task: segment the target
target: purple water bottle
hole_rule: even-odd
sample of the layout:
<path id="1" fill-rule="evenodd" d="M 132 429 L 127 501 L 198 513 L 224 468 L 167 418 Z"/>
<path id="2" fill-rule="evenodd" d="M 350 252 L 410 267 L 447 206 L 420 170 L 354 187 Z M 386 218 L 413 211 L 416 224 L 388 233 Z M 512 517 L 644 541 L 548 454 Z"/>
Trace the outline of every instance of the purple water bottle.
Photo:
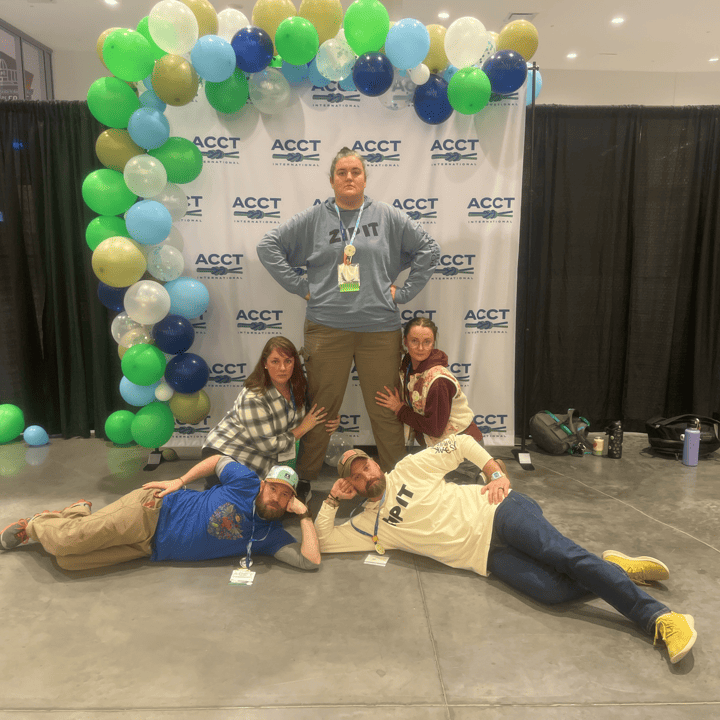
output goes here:
<path id="1" fill-rule="evenodd" d="M 691 421 L 691 425 L 687 427 L 684 434 L 683 457 L 682 461 L 685 466 L 697 466 L 698 462 L 700 438 L 701 432 L 699 419 L 695 419 Z"/>

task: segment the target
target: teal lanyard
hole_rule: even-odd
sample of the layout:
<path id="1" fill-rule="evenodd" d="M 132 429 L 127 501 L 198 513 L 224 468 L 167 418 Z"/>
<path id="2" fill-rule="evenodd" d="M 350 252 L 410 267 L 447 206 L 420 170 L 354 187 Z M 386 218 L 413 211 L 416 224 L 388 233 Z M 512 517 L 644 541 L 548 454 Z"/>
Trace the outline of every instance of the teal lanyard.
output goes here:
<path id="1" fill-rule="evenodd" d="M 355 526 L 352 520 L 353 515 L 357 512 L 357 510 L 364 507 L 366 501 L 352 511 L 350 517 L 350 523 L 353 528 L 354 529 L 361 534 L 371 538 L 374 544 L 376 552 L 381 555 L 385 553 L 383 546 L 378 542 L 379 516 L 380 510 L 386 494 L 384 493 L 379 503 L 378 510 L 375 522 L 374 532 L 372 535 L 369 533 Z"/>
<path id="2" fill-rule="evenodd" d="M 335 208 L 338 218 L 340 225 L 340 229 L 343 241 L 347 245 L 353 245 L 354 241 L 356 238 L 361 218 L 364 208 L 364 200 L 363 204 L 360 209 L 352 236 L 348 242 L 347 233 L 343 223 L 341 219 L 339 208 L 335 202 Z"/>
<path id="3" fill-rule="evenodd" d="M 251 553 L 252 545 L 254 541 L 263 542 L 267 537 L 271 529 L 269 526 L 266 533 L 261 539 L 256 539 L 253 537 L 255 528 L 255 516 L 256 518 L 255 500 L 253 503 L 252 526 L 250 541 L 249 539 L 246 549 L 245 568 L 248 569 L 252 566 Z"/>

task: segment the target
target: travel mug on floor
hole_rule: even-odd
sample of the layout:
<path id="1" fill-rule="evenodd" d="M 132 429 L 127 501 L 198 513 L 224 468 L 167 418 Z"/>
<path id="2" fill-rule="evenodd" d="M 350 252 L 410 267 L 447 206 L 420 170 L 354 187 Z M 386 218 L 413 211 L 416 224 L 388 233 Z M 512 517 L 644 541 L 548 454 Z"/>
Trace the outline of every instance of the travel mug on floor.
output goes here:
<path id="1" fill-rule="evenodd" d="M 683 457 L 682 461 L 685 466 L 697 466 L 698 462 L 700 438 L 700 425 L 699 420 L 695 419 L 689 427 L 685 431 L 683 438 L 684 443 L 683 448 Z"/>
<path id="2" fill-rule="evenodd" d="M 614 421 L 605 429 L 608 436 L 608 445 L 607 458 L 621 459 L 622 455 L 623 435 L 622 425 L 621 421 Z"/>

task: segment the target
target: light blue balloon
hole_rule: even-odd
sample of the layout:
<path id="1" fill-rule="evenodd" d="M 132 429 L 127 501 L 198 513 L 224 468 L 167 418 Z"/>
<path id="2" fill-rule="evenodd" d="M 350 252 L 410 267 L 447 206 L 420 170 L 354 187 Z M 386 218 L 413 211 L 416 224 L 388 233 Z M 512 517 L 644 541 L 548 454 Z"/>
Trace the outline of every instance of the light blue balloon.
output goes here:
<path id="1" fill-rule="evenodd" d="M 155 91 L 154 90 L 152 83 L 152 73 L 145 78 L 144 78 L 142 82 L 146 89 Z"/>
<path id="2" fill-rule="evenodd" d="M 23 438 L 26 443 L 32 446 L 39 446 L 47 444 L 49 441 L 49 437 L 46 431 L 41 427 L 37 425 L 31 425 L 26 428 L 23 434 Z"/>
<path id="3" fill-rule="evenodd" d="M 135 143 L 145 149 L 156 149 L 162 146 L 168 139 L 170 135 L 169 123 L 161 110 L 150 107 L 141 107 L 132 114 L 128 123 L 128 132 Z"/>
<path id="4" fill-rule="evenodd" d="M 430 35 L 425 25 L 418 20 L 407 18 L 400 21 L 390 28 L 385 41 L 385 54 L 396 68 L 403 69 L 413 69 L 423 62 L 430 49 Z"/>
<path id="5" fill-rule="evenodd" d="M 322 75 L 317 68 L 315 57 L 309 65 L 308 69 L 309 71 L 309 78 L 313 86 L 320 88 L 324 88 L 332 82 L 330 80 Z"/>
<path id="6" fill-rule="evenodd" d="M 189 320 L 197 318 L 207 310 L 210 300 L 209 293 L 204 284 L 199 281 L 186 277 L 181 277 L 165 284 L 165 288 L 170 295 L 171 303 L 170 313 L 180 315 Z"/>
<path id="7" fill-rule="evenodd" d="M 158 97 L 153 90 L 148 89 L 139 96 L 139 99 L 141 107 L 146 107 L 155 110 L 157 110 L 162 113 L 168 105 Z"/>
<path id="8" fill-rule="evenodd" d="M 442 77 L 449 84 L 450 80 L 459 69 L 453 65 L 451 63 L 445 70 Z"/>
<path id="9" fill-rule="evenodd" d="M 126 226 L 130 237 L 143 244 L 152 245 L 160 243 L 168 237 L 172 228 L 172 217 L 168 209 L 159 202 L 152 200 L 141 200 L 130 207 L 125 217 Z"/>
<path id="10" fill-rule="evenodd" d="M 340 89 L 346 92 L 357 92 L 357 88 L 354 82 L 352 72 L 348 77 L 338 82 Z"/>
<path id="11" fill-rule="evenodd" d="M 532 105 L 532 91 L 533 77 L 532 64 L 528 62 L 528 72 L 526 84 L 526 105 Z M 542 86 L 542 78 L 539 69 L 535 74 L 535 100 L 539 96 Z"/>
<path id="12" fill-rule="evenodd" d="M 224 39 L 216 35 L 205 35 L 200 37 L 192 49 L 190 55 L 192 64 L 200 77 L 211 82 L 222 82 L 231 77 L 236 67 L 236 56 L 233 47 Z"/>
<path id="13" fill-rule="evenodd" d="M 309 77 L 309 64 L 299 65 L 293 65 L 284 61 L 283 62 L 281 68 L 281 72 L 290 85 L 299 85 Z"/>
<path id="14" fill-rule="evenodd" d="M 123 376 L 120 382 L 119 387 L 120 393 L 124 400 L 129 404 L 137 407 L 144 406 L 155 400 L 155 389 L 159 386 L 159 382 L 152 385 L 144 386 L 138 385 L 133 383 Z"/>

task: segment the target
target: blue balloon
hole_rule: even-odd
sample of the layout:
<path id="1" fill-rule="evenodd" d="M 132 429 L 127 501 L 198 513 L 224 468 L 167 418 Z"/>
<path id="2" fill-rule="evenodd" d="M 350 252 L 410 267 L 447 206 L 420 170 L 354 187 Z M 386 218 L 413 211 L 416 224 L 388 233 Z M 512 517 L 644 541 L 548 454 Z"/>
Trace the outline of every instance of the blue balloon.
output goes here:
<path id="1" fill-rule="evenodd" d="M 147 90 L 152 90 L 154 93 L 154 88 L 152 82 L 152 73 L 150 73 L 147 77 L 142 80 L 143 84 Z"/>
<path id="2" fill-rule="evenodd" d="M 131 115 L 128 124 L 128 132 L 133 141 L 143 149 L 157 149 L 167 141 L 170 135 L 169 123 L 161 110 L 150 107 L 141 107 Z"/>
<path id="3" fill-rule="evenodd" d="M 373 52 L 364 54 L 358 58 L 353 67 L 353 80 L 359 92 L 368 96 L 375 97 L 381 95 L 389 89 L 392 83 L 394 75 L 393 65 L 387 57 L 381 53 Z"/>
<path id="4" fill-rule="evenodd" d="M 270 65 L 273 58 L 273 42 L 269 34 L 259 27 L 249 26 L 240 29 L 232 39 L 231 44 L 235 54 L 237 67 L 247 73 L 260 72 Z"/>
<path id="5" fill-rule="evenodd" d="M 352 73 L 349 76 L 340 81 L 339 81 L 338 85 L 340 89 L 346 92 L 356 92 L 357 88 L 353 80 Z"/>
<path id="6" fill-rule="evenodd" d="M 407 18 L 400 21 L 390 28 L 385 41 L 385 53 L 394 66 L 399 69 L 405 70 L 414 68 L 423 62 L 430 49 L 430 35 L 425 25 L 418 20 Z"/>
<path id="7" fill-rule="evenodd" d="M 168 105 L 158 97 L 153 90 L 148 89 L 139 96 L 140 106 L 145 107 L 163 112 Z"/>
<path id="8" fill-rule="evenodd" d="M 204 35 L 198 39 L 191 51 L 191 62 L 200 77 L 211 82 L 222 82 L 230 77 L 234 73 L 236 66 L 236 57 L 232 46 L 223 38 L 216 35 Z"/>
<path id="9" fill-rule="evenodd" d="M 428 124 L 435 125 L 446 121 L 453 114 L 453 109 L 448 99 L 447 93 L 448 83 L 438 75 L 431 74 L 429 79 L 425 84 L 417 86 L 414 97 L 414 105 L 415 111 L 419 118 Z"/>
<path id="10" fill-rule="evenodd" d="M 525 59 L 517 52 L 510 50 L 502 50 L 495 53 L 483 63 L 482 69 L 490 80 L 492 92 L 504 95 L 513 93 L 521 87 L 527 78 L 527 65 Z"/>
<path id="11" fill-rule="evenodd" d="M 159 382 L 146 386 L 137 385 L 128 380 L 124 375 L 120 382 L 119 387 L 120 393 L 124 400 L 129 404 L 137 407 L 144 406 L 155 400 L 155 390 L 158 386 Z"/>
<path id="12" fill-rule="evenodd" d="M 316 63 L 316 58 L 313 58 L 308 67 L 308 75 L 313 87 L 320 88 L 324 88 L 329 85 L 332 81 L 322 75 L 318 69 Z"/>
<path id="13" fill-rule="evenodd" d="M 442 77 L 448 84 L 454 75 L 454 74 L 458 72 L 459 68 L 455 67 L 454 65 L 450 64 L 445 70 Z"/>
<path id="14" fill-rule="evenodd" d="M 129 235 L 139 243 L 151 245 L 158 244 L 167 238 L 172 228 L 172 217 L 168 209 L 159 202 L 151 200 L 141 200 L 130 207 L 125 218 L 126 225 Z"/>
<path id="15" fill-rule="evenodd" d="M 165 288 L 169 294 L 171 299 L 170 313 L 179 315 L 189 320 L 199 317 L 206 311 L 210 300 L 209 293 L 204 284 L 199 281 L 186 277 L 181 277 L 165 284 Z"/>
<path id="16" fill-rule="evenodd" d="M 194 341 L 195 333 L 193 326 L 188 319 L 180 315 L 174 314 L 169 314 L 153 326 L 152 333 L 156 346 L 165 353 L 177 355 L 188 351 Z"/>
<path id="17" fill-rule="evenodd" d="M 529 64 L 526 88 L 526 105 L 531 105 L 533 99 L 532 95 L 533 87 L 533 73 L 531 64 Z M 536 69 L 535 74 L 535 100 L 538 97 L 542 88 L 542 79 L 540 71 Z"/>
<path id="18" fill-rule="evenodd" d="M 98 297 L 101 303 L 107 308 L 116 312 L 124 312 L 124 297 L 128 287 L 122 287 L 118 288 L 107 285 L 103 282 L 99 282 L 98 289 Z"/>
<path id="19" fill-rule="evenodd" d="M 49 441 L 48 433 L 41 427 L 37 425 L 31 425 L 26 428 L 23 434 L 23 438 L 25 442 L 32 446 L 39 446 L 47 444 Z"/>
<path id="20" fill-rule="evenodd" d="M 202 357 L 192 353 L 182 353 L 168 361 L 165 373 L 165 380 L 168 385 L 178 392 L 184 394 L 192 394 L 202 389 L 208 381 L 210 372 L 208 365 Z"/>
<path id="21" fill-rule="evenodd" d="M 309 77 L 309 64 L 299 65 L 293 65 L 283 61 L 280 70 L 287 81 L 292 85 L 300 84 Z"/>

